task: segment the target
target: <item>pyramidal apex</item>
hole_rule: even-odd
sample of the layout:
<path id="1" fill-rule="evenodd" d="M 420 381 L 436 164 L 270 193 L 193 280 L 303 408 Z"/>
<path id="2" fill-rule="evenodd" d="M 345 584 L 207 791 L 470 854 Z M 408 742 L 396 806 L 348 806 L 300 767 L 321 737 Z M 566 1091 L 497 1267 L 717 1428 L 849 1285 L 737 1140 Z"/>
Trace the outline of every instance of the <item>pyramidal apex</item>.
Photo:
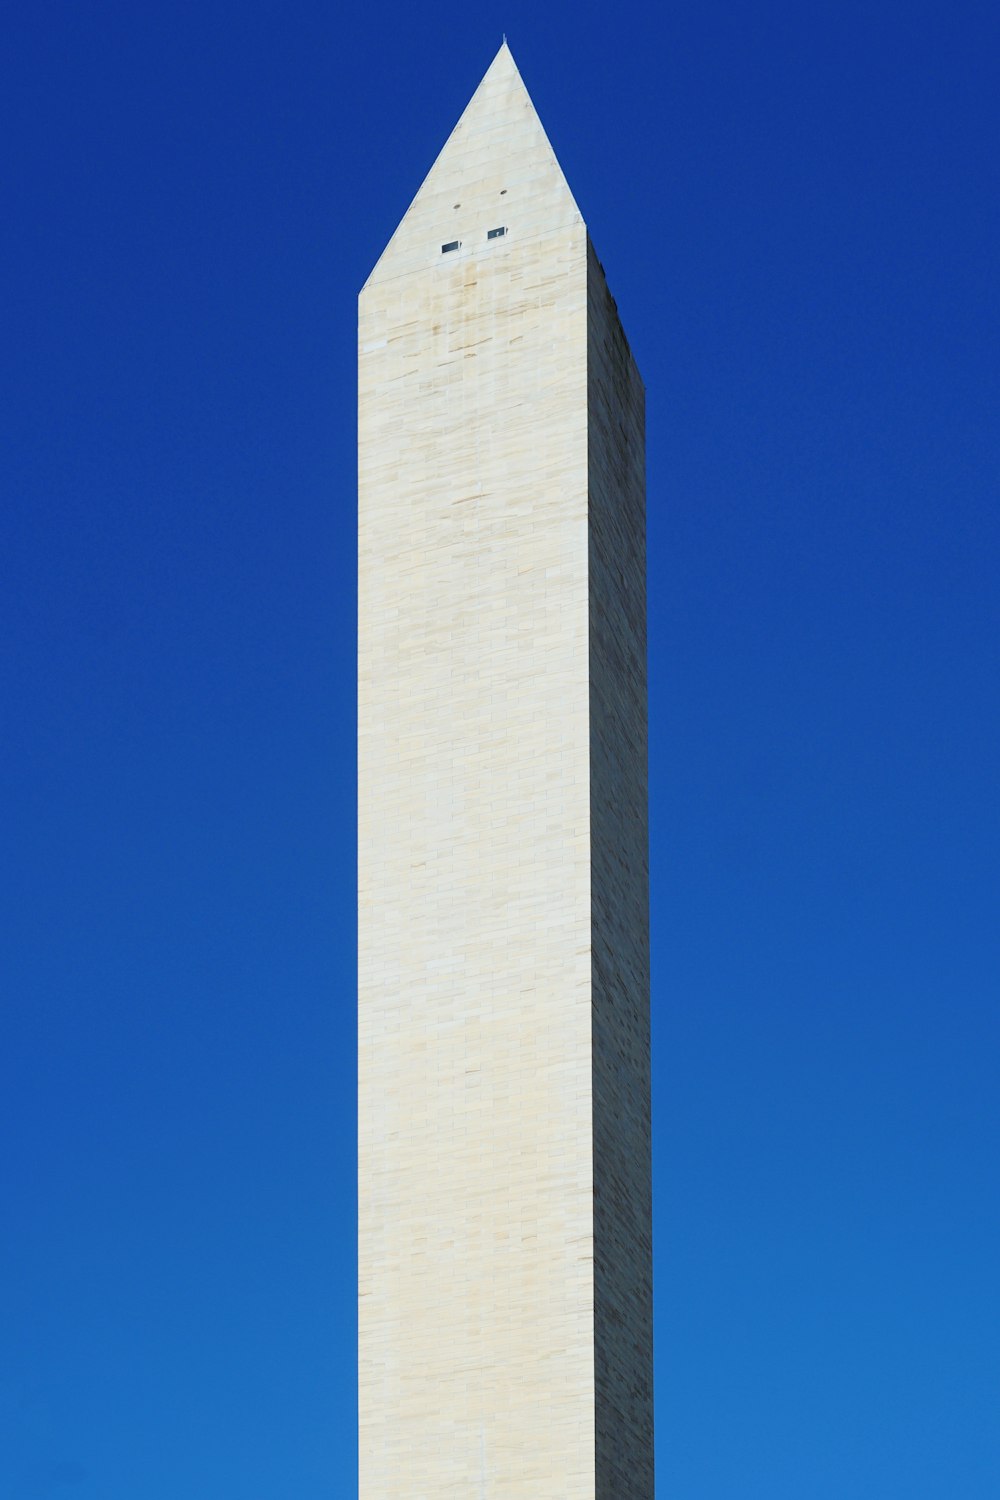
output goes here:
<path id="1" fill-rule="evenodd" d="M 505 38 L 365 285 L 428 267 L 440 259 L 443 245 L 468 246 L 496 229 L 532 236 L 582 223 L 582 218 Z"/>

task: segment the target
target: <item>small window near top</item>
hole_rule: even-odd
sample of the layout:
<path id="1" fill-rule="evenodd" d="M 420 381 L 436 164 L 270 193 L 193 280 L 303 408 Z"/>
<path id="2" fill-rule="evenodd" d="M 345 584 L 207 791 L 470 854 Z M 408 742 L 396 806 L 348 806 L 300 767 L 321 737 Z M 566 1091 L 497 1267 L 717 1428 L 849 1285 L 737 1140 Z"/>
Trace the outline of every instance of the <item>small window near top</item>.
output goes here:
<path id="1" fill-rule="evenodd" d="M 458 250 L 460 247 L 461 241 L 455 240 L 441 245 L 441 251 L 442 254 Z"/>
<path id="2" fill-rule="evenodd" d="M 505 236 L 507 231 L 505 226 L 494 228 L 488 231 L 487 239 L 490 240 Z"/>

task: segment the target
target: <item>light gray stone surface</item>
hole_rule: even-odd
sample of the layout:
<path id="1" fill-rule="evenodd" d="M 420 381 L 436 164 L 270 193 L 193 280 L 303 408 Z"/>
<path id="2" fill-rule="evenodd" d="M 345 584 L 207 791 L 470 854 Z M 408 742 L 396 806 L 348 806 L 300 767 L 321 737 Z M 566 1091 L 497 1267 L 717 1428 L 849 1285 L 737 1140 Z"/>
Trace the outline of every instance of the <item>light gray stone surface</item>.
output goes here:
<path id="1" fill-rule="evenodd" d="M 360 1500 L 651 1498 L 648 995 L 642 391 L 578 211 L 507 49 L 503 47 L 368 281 L 359 301 L 359 1368 Z"/>

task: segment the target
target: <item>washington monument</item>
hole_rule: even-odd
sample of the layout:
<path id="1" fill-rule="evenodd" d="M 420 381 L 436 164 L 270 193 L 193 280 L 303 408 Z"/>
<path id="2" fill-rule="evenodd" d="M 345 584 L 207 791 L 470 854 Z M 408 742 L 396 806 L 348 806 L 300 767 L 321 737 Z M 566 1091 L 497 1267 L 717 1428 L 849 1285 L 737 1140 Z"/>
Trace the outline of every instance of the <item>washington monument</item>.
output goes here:
<path id="1" fill-rule="evenodd" d="M 644 425 L 644 390 L 583 220 L 505 43 L 496 57 L 367 281 L 359 300 L 359 1394 L 360 1500 L 653 1500 Z"/>

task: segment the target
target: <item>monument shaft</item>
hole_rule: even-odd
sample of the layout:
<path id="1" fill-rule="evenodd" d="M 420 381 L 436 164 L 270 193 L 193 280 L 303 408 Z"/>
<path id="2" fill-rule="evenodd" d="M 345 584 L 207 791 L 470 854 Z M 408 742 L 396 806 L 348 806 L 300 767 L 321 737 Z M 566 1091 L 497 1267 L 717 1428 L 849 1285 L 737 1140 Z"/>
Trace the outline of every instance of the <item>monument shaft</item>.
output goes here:
<path id="1" fill-rule="evenodd" d="M 499 54 L 364 289 L 359 302 L 359 1393 L 360 1499 L 653 1500 L 643 390 L 586 229 L 505 46 Z"/>

